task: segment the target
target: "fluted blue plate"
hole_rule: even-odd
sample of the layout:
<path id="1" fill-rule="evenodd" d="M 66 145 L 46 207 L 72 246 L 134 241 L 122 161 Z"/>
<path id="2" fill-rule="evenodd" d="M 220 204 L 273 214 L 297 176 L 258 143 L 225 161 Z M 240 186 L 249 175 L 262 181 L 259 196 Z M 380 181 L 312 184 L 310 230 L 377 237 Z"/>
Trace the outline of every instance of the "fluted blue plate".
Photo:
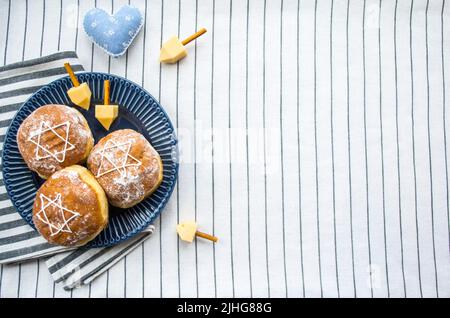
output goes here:
<path id="1" fill-rule="evenodd" d="M 176 183 L 178 171 L 177 156 L 178 152 L 176 135 L 170 120 L 160 104 L 146 91 L 138 85 L 128 80 L 115 75 L 92 72 L 81 72 L 77 74 L 80 82 L 87 82 L 92 92 L 91 108 L 86 111 L 72 104 L 69 99 L 66 92 L 72 86 L 69 77 L 63 77 L 41 88 L 25 102 L 14 117 L 6 134 L 2 157 L 2 170 L 6 189 L 8 194 L 19 214 L 34 228 L 32 217 L 32 208 L 36 192 L 44 181 L 35 173 L 29 170 L 18 150 L 16 135 L 19 127 L 26 117 L 39 107 L 48 104 L 62 104 L 74 107 L 84 115 L 88 122 L 96 142 L 110 132 L 127 128 L 132 129 L 144 135 L 160 155 L 163 163 L 163 180 L 158 189 L 149 197 L 140 203 L 129 209 L 121 209 L 110 206 L 110 214 L 108 227 L 87 245 L 91 247 L 104 247 L 114 245 L 135 235 L 147 227 L 159 216 L 170 197 Z M 119 115 L 112 125 L 109 131 L 105 130 L 95 118 L 93 105 L 102 104 L 103 92 L 103 83 L 105 79 L 110 79 L 111 91 L 111 103 L 119 105 Z"/>

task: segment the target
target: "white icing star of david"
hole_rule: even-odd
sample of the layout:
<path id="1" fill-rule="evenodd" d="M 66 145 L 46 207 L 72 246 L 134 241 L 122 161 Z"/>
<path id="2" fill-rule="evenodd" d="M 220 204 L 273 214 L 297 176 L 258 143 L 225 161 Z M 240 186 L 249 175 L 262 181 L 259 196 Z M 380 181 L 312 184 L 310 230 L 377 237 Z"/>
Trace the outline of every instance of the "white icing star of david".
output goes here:
<path id="1" fill-rule="evenodd" d="M 37 214 L 36 214 L 39 219 L 44 223 L 48 225 L 50 230 L 51 236 L 53 236 L 61 232 L 72 233 L 72 231 L 69 226 L 69 222 L 80 215 L 80 213 L 65 208 L 62 204 L 61 198 L 61 194 L 58 193 L 53 200 L 43 194 L 40 194 L 41 208 Z M 53 206 L 57 208 L 61 218 L 62 218 L 63 222 L 62 224 L 55 224 L 49 221 L 46 210 L 49 206 Z M 66 218 L 66 213 L 71 215 L 69 218 Z"/>
<path id="2" fill-rule="evenodd" d="M 97 173 L 96 177 L 99 177 L 114 171 L 118 171 L 122 177 L 126 175 L 126 168 L 133 166 L 140 166 L 141 162 L 130 154 L 131 145 L 131 141 L 126 142 L 117 144 L 113 140 L 108 140 L 101 151 L 100 166 Z M 104 161 L 108 161 L 113 167 L 109 169 L 104 168 Z M 121 157 L 116 155 L 121 151 L 124 155 Z M 127 163 L 130 158 L 135 163 Z M 118 149 L 115 151 L 107 151 L 112 149 Z"/>
<path id="3" fill-rule="evenodd" d="M 66 122 L 51 127 L 44 121 L 40 123 L 40 127 L 37 134 L 34 134 L 27 139 L 36 145 L 35 158 L 39 160 L 47 158 L 52 157 L 56 160 L 61 163 L 65 160 L 66 152 L 69 150 L 75 149 L 75 146 L 69 142 L 69 138 L 70 122 Z M 51 131 L 53 134 L 64 142 L 64 146 L 62 150 L 52 152 L 50 148 L 44 147 L 41 143 L 41 136 L 45 133 Z M 56 130 L 57 128 L 65 126 L 65 137 L 61 136 Z M 41 156 L 39 153 L 39 149 L 43 151 L 45 155 Z"/>

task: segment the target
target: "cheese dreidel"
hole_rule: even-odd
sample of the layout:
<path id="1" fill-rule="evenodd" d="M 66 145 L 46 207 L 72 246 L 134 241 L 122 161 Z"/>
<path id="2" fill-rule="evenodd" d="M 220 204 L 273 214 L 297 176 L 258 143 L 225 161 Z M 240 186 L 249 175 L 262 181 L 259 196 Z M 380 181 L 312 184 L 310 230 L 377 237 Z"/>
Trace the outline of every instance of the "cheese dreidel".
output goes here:
<path id="1" fill-rule="evenodd" d="M 75 104 L 87 110 L 89 109 L 91 97 L 92 93 L 87 83 L 82 83 L 80 84 L 71 67 L 69 63 L 64 64 L 66 70 L 69 75 L 74 87 L 70 88 L 67 93 L 71 101 Z"/>
<path id="2" fill-rule="evenodd" d="M 160 62 L 164 63 L 168 63 L 170 64 L 175 63 L 186 56 L 187 56 L 187 51 L 185 47 L 188 43 L 194 40 L 208 31 L 204 27 L 197 32 L 182 41 L 176 36 L 172 36 L 168 41 L 164 43 L 161 49 L 160 54 Z"/>
<path id="3" fill-rule="evenodd" d="M 197 225 L 195 221 L 186 221 L 177 225 L 176 229 L 179 236 L 181 240 L 192 243 L 193 241 L 196 236 L 204 238 L 214 242 L 218 242 L 218 238 L 214 236 L 198 231 L 197 230 Z"/>
<path id="4" fill-rule="evenodd" d="M 105 129 L 108 130 L 113 122 L 118 116 L 118 105 L 110 105 L 109 97 L 110 95 L 110 81 L 105 79 L 104 84 L 104 105 L 95 105 L 95 116 Z"/>

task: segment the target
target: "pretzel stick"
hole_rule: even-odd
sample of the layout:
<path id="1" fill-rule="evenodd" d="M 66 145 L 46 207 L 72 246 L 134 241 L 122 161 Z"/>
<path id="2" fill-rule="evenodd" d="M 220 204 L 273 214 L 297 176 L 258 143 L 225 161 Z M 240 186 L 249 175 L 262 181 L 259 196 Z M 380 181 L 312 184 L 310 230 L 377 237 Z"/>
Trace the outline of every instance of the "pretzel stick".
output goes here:
<path id="1" fill-rule="evenodd" d="M 201 29 L 187 38 L 182 41 L 182 44 L 185 45 L 194 40 L 203 34 L 207 32 L 208 31 L 204 28 L 201 28 Z"/>
<path id="2" fill-rule="evenodd" d="M 218 238 L 212 235 L 207 234 L 199 231 L 196 231 L 195 235 L 209 240 L 215 242 L 219 241 L 218 240 Z"/>
<path id="3" fill-rule="evenodd" d="M 110 101 L 110 82 L 109 80 L 105 80 L 104 83 L 104 105 L 109 105 Z"/>
<path id="4" fill-rule="evenodd" d="M 64 63 L 64 66 L 72 82 L 75 87 L 78 87 L 80 84 L 71 67 L 69 63 Z"/>

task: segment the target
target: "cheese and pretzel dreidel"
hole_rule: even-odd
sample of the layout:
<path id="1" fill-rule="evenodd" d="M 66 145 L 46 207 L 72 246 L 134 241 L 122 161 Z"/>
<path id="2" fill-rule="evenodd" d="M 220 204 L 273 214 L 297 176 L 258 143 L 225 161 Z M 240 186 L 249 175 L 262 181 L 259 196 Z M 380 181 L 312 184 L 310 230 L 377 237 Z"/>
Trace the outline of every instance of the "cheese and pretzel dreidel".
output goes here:
<path id="1" fill-rule="evenodd" d="M 110 81 L 105 79 L 104 84 L 104 105 L 95 105 L 95 116 L 105 129 L 108 130 L 115 119 L 117 118 L 119 109 L 118 110 L 118 105 L 110 105 Z"/>
<path id="2" fill-rule="evenodd" d="M 209 240 L 213 242 L 217 242 L 218 238 L 212 235 L 197 231 L 197 223 L 194 221 L 186 221 L 177 225 L 176 229 L 179 236 L 181 240 L 192 243 L 194 239 L 197 236 Z"/>
<path id="3" fill-rule="evenodd" d="M 166 42 L 163 45 L 160 52 L 160 62 L 170 64 L 175 63 L 186 56 L 187 56 L 187 50 L 184 46 L 197 38 L 208 31 L 204 28 L 201 29 L 187 38 L 181 41 L 177 36 L 173 36 Z"/>
<path id="4" fill-rule="evenodd" d="M 67 93 L 71 101 L 78 106 L 82 107 L 83 109 L 88 110 L 90 105 L 91 96 L 92 94 L 90 89 L 86 82 L 80 84 L 69 63 L 65 63 L 64 66 L 67 72 L 68 73 L 73 84 L 73 87 L 68 90 Z"/>

